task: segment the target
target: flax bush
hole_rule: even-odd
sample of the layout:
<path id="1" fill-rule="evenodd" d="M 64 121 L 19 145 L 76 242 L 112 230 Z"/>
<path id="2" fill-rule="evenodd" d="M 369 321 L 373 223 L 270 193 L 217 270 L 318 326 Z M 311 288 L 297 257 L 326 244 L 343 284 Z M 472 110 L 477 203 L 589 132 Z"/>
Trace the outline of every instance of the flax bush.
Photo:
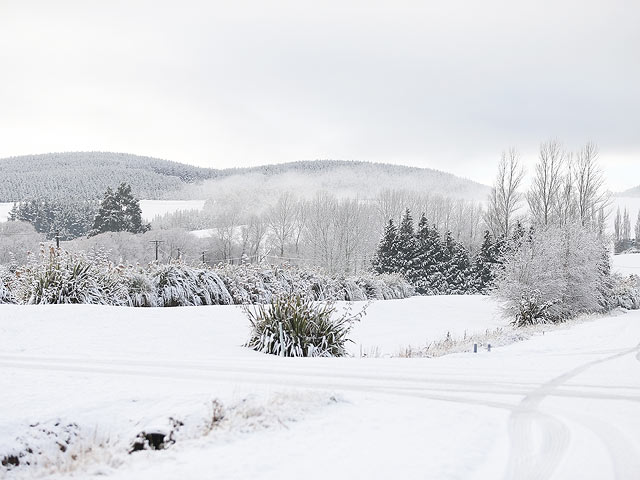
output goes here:
<path id="1" fill-rule="evenodd" d="M 364 309 L 354 316 L 349 309 L 339 316 L 335 304 L 330 302 L 322 303 L 314 302 L 308 297 L 297 295 L 285 295 L 274 298 L 269 305 L 260 305 L 253 308 L 249 307 L 245 309 L 251 325 L 251 336 L 246 346 L 259 352 L 288 357 L 339 357 L 347 355 L 346 345 L 349 341 L 348 336 L 354 323 L 366 313 Z"/>

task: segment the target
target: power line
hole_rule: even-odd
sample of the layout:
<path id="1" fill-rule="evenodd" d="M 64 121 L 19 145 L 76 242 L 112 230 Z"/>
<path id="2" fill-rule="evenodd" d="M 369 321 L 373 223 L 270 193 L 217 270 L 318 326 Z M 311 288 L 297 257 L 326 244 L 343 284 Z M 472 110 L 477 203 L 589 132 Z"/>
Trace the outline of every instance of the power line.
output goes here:
<path id="1" fill-rule="evenodd" d="M 154 243 L 155 245 L 155 261 L 158 261 L 159 245 L 160 243 L 164 243 L 164 241 L 160 240 L 153 240 L 148 243 Z"/>

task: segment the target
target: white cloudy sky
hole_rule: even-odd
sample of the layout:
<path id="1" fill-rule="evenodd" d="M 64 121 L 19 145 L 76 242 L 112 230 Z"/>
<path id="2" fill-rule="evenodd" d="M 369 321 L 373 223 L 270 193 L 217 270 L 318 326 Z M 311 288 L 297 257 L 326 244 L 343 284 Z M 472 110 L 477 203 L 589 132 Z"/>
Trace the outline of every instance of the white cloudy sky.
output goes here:
<path id="1" fill-rule="evenodd" d="M 618 190 L 640 184 L 640 4 L 636 1 L 422 1 L 186 1 L 0 0 L 0 157 L 55 151 L 101 150 L 136 153 L 218 168 L 310 159 L 347 159 L 397 163 L 438 168 L 490 184 L 501 149 L 516 145 L 530 162 L 540 141 L 556 136 L 573 150 L 589 139 L 598 143 L 612 189 Z"/>

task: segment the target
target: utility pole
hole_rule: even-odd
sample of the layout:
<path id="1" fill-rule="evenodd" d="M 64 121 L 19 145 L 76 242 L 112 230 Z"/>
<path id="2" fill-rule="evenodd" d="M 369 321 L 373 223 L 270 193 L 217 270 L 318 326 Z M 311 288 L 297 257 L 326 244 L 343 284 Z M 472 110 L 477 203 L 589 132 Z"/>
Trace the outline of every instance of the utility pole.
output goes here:
<path id="1" fill-rule="evenodd" d="M 160 243 L 164 243 L 163 241 L 159 240 L 154 240 L 149 242 L 155 244 L 155 259 L 156 263 L 158 261 L 159 245 Z"/>

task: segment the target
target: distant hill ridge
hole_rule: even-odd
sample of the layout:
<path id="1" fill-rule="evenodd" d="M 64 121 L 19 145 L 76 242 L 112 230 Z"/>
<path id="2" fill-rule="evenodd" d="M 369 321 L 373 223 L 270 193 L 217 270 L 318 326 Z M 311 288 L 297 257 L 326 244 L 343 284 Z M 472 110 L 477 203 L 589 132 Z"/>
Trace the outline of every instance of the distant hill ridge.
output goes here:
<path id="1" fill-rule="evenodd" d="M 370 186 L 380 188 L 399 188 L 411 181 L 412 189 L 425 189 L 444 194 L 472 199 L 484 198 L 489 188 L 484 185 L 433 169 L 356 161 L 334 160 L 301 161 L 242 168 L 220 169 L 206 168 L 160 159 L 123 153 L 99 152 L 70 152 L 21 156 L 0 159 L 0 202 L 12 202 L 35 198 L 58 198 L 97 199 L 101 197 L 106 188 L 115 186 L 122 182 L 130 183 L 137 197 L 148 199 L 170 199 L 193 198 L 207 191 L 189 186 L 206 185 L 208 189 L 215 189 L 218 184 L 238 183 L 244 177 L 254 183 L 271 177 L 279 187 L 285 186 L 287 181 L 307 183 L 312 180 L 317 186 L 331 190 L 334 184 L 344 191 L 368 191 Z"/>
<path id="2" fill-rule="evenodd" d="M 623 197 L 640 197 L 640 185 L 637 186 L 629 189 L 622 192 L 618 194 L 618 196 Z"/>

